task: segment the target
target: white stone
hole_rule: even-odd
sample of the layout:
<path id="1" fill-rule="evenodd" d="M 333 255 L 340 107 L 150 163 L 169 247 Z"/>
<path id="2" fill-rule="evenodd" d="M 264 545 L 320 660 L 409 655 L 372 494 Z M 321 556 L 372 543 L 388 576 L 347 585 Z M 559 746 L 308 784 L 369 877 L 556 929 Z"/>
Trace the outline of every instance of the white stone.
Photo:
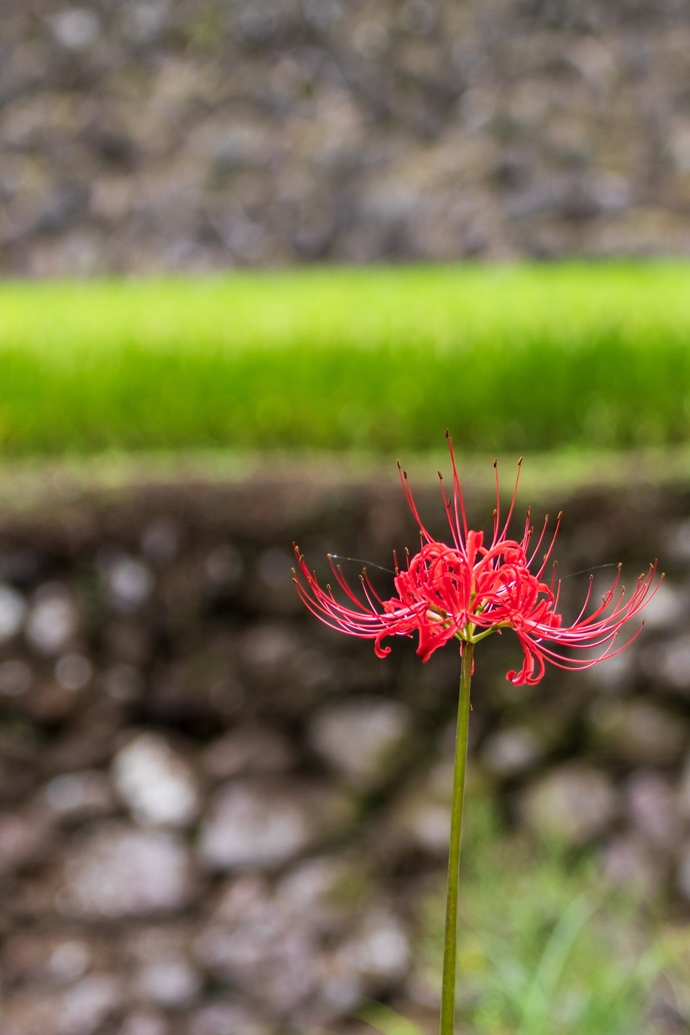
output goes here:
<path id="1" fill-rule="evenodd" d="M 187 826 L 196 818 L 199 807 L 199 793 L 193 772 L 184 759 L 177 754 L 160 735 L 145 732 L 120 749 L 114 758 L 112 768 L 113 781 L 118 791 L 130 808 L 136 820 L 143 824 L 179 827 Z"/>
<path id="2" fill-rule="evenodd" d="M 202 827 L 200 841 L 200 854 L 205 863 L 213 869 L 245 868 L 253 866 L 271 868 L 279 866 L 328 833 L 338 831 L 351 817 L 350 802 L 335 792 L 324 788 L 281 784 L 268 786 L 237 780 L 222 786 L 216 794 L 209 814 Z"/>
<path id="3" fill-rule="evenodd" d="M 628 685 L 633 680 L 636 664 L 636 657 L 632 649 L 607 658 L 586 671 L 589 679 L 597 686 L 606 691 L 616 691 Z"/>
<path id="4" fill-rule="evenodd" d="M 364 788 L 379 782 L 386 774 L 389 762 L 411 727 L 410 711 L 401 702 L 364 695 L 353 700 L 329 704 L 316 715 L 309 726 L 309 740 L 316 751 L 353 785 Z"/>
<path id="5" fill-rule="evenodd" d="M 138 830 L 119 823 L 108 823 L 94 830 L 81 842 L 71 848 L 66 855 L 64 885 L 58 897 L 58 906 L 64 913 L 92 919 L 140 916 L 179 909 L 187 903 L 190 892 L 190 864 L 187 850 L 180 840 L 168 832 Z"/>
<path id="6" fill-rule="evenodd" d="M 506 777 L 515 775 L 532 767 L 539 759 L 543 753 L 543 744 L 534 732 L 528 727 L 521 726 L 501 731 L 488 738 L 483 748 L 482 755 L 486 764 L 493 772 Z"/>
<path id="7" fill-rule="evenodd" d="M 155 1002 L 164 1007 L 176 1008 L 188 1004 L 197 994 L 201 986 L 200 975 L 187 959 L 178 956 L 156 960 L 144 966 L 138 976 L 137 987 L 138 994 L 141 998 Z"/>
<path id="8" fill-rule="evenodd" d="M 690 520 L 686 520 L 670 530 L 667 544 L 669 552 L 676 560 L 685 561 L 690 560 Z"/>
<path id="9" fill-rule="evenodd" d="M 575 845 L 583 844 L 606 830 L 616 815 L 618 804 L 617 796 L 609 778 L 603 773 L 587 767 L 566 765 L 547 774 L 526 790 L 522 800 L 522 813 L 528 825 L 544 838 Z"/>
<path id="10" fill-rule="evenodd" d="M 79 940 L 70 940 L 58 945 L 52 953 L 49 961 L 48 968 L 52 977 L 61 982 L 68 983 L 82 976 L 87 969 L 91 960 L 91 953 L 87 944 Z"/>
<path id="11" fill-rule="evenodd" d="M 342 951 L 347 955 L 352 954 L 356 962 L 356 967 L 362 975 L 393 979 L 400 978 L 406 972 L 410 959 L 410 948 L 408 938 L 400 922 L 393 914 L 381 909 L 374 909 L 369 911 L 363 923 L 360 935 L 356 941 L 345 946 Z"/>
<path id="12" fill-rule="evenodd" d="M 12 587 L 8 585 L 0 583 L 0 643 L 7 641 L 19 631 L 24 620 L 27 608 L 26 602 L 22 594 Z"/>
<path id="13" fill-rule="evenodd" d="M 50 21 L 56 39 L 65 49 L 77 50 L 86 48 L 96 40 L 101 30 L 100 20 L 94 11 L 84 8 L 69 8 L 54 16 Z"/>
<path id="14" fill-rule="evenodd" d="M 123 555 L 108 559 L 100 566 L 105 585 L 106 597 L 113 607 L 124 613 L 134 612 L 143 604 L 150 594 L 153 584 L 153 577 L 148 567 L 142 562 L 134 558 Z"/>
<path id="15" fill-rule="evenodd" d="M 56 584 L 43 587 L 27 619 L 26 632 L 30 645 L 41 654 L 50 655 L 58 654 L 76 632 L 78 618 L 75 606 L 64 588 Z"/>
<path id="16" fill-rule="evenodd" d="M 687 690 L 690 686 L 690 635 L 683 635 L 659 646 L 654 652 L 654 659 L 653 668 L 655 672 L 663 677 L 673 686 L 681 690 Z"/>
<path id="17" fill-rule="evenodd" d="M 88 975 L 64 992 L 60 1005 L 58 1029 L 59 1035 L 91 1035 L 120 1006 L 123 996 L 122 986 L 118 979 L 110 975 Z"/>
<path id="18" fill-rule="evenodd" d="M 683 617 L 687 609 L 687 596 L 680 588 L 676 587 L 665 581 L 658 588 L 646 605 L 643 612 L 645 625 L 652 629 L 664 628 L 673 624 Z"/>

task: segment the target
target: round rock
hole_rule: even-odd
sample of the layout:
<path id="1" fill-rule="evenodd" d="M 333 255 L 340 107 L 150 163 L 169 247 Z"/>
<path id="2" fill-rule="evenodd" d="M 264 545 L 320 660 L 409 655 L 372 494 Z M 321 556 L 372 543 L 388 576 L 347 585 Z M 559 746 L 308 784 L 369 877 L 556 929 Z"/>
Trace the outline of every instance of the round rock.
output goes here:
<path id="1" fill-rule="evenodd" d="M 411 717 L 406 705 L 389 699 L 363 695 L 354 700 L 330 704 L 317 713 L 309 728 L 309 739 L 316 751 L 339 773 L 348 781 L 359 788 L 367 788 L 380 782 L 386 775 L 395 752 L 408 732 L 411 724 Z"/>
<path id="2" fill-rule="evenodd" d="M 574 845 L 583 844 L 605 831 L 615 816 L 618 804 L 616 793 L 608 777 L 600 771 L 586 767 L 567 765 L 551 772 L 528 788 L 522 800 L 522 813 L 528 825 L 538 834 L 546 839 Z"/>
<path id="3" fill-rule="evenodd" d="M 171 833 L 160 831 L 141 831 L 127 825 L 113 822 L 104 824 L 68 851 L 65 863 L 64 883 L 58 897 L 58 905 L 62 912 L 90 919 L 126 917 L 173 911 L 185 905 L 190 897 L 190 863 L 188 853 L 182 842 Z"/>
<path id="4" fill-rule="evenodd" d="M 296 782 L 273 784 L 237 780 L 223 785 L 213 799 L 210 813 L 202 827 L 199 850 L 202 859 L 210 868 L 219 870 L 252 867 L 278 867 L 312 845 L 347 826 L 352 816 L 352 809 L 348 799 L 335 790 Z"/>
<path id="5" fill-rule="evenodd" d="M 136 820 L 143 824 L 179 827 L 188 826 L 196 817 L 199 805 L 199 793 L 193 772 L 184 759 L 174 751 L 161 735 L 146 733 L 137 737 L 120 750 L 114 758 L 112 768 L 113 781 L 119 793 L 131 809 Z"/>

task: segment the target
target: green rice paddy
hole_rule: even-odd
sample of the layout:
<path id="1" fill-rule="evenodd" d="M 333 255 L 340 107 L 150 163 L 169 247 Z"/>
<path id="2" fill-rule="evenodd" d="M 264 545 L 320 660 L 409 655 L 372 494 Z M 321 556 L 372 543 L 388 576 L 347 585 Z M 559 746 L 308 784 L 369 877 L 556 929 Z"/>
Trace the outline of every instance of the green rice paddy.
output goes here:
<path id="1" fill-rule="evenodd" d="M 87 453 L 110 449 L 143 450 L 198 448 L 360 450 L 382 453 L 439 448 L 446 425 L 466 452 L 662 446 L 690 440 L 690 264 L 658 263 L 330 269 L 267 273 L 243 272 L 211 277 L 75 282 L 5 282 L 0 285 L 0 448 L 4 455 Z"/>

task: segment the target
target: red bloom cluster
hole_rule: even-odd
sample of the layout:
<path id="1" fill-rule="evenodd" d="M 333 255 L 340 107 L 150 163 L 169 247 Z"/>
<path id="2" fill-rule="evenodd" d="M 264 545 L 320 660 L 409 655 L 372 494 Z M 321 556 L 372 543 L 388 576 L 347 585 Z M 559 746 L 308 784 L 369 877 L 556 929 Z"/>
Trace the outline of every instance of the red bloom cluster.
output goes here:
<path id="1" fill-rule="evenodd" d="M 565 669 L 584 669 L 620 652 L 630 641 L 614 651 L 614 638 L 624 623 L 637 614 L 658 588 L 654 586 L 656 563 L 639 580 L 628 601 L 620 584 L 620 565 L 613 583 L 598 607 L 585 617 L 592 591 L 592 577 L 582 610 L 573 624 L 565 627 L 557 611 L 560 582 L 555 586 L 555 565 L 550 585 L 542 580 L 558 530 L 560 514 L 549 546 L 536 573 L 530 571 L 546 533 L 548 517 L 533 549 L 529 511 L 521 541 L 507 538 L 514 508 L 520 467 L 506 523 L 501 527 L 498 481 L 496 477 L 496 501 L 492 542 L 485 547 L 483 532 L 469 531 L 452 445 L 449 438 L 453 475 L 453 497 L 448 500 L 439 474 L 453 545 L 436 541 L 424 527 L 414 501 L 406 473 L 400 470 L 403 491 L 420 528 L 422 547 L 402 571 L 396 566 L 394 581 L 396 595 L 384 601 L 378 596 L 365 570 L 360 578 L 364 601 L 354 594 L 338 565 L 330 558 L 335 579 L 354 607 L 338 603 L 329 585 L 324 591 L 295 546 L 295 552 L 304 583 L 295 578 L 299 594 L 308 608 L 325 624 L 353 636 L 373 639 L 377 656 L 385 657 L 392 648 L 381 645 L 386 636 L 419 634 L 418 653 L 423 661 L 452 638 L 473 644 L 493 633 L 510 628 L 517 634 L 524 656 L 521 670 L 506 673 L 513 684 L 538 683 L 544 674 L 546 661 Z M 549 647 L 603 649 L 596 657 L 573 658 Z"/>

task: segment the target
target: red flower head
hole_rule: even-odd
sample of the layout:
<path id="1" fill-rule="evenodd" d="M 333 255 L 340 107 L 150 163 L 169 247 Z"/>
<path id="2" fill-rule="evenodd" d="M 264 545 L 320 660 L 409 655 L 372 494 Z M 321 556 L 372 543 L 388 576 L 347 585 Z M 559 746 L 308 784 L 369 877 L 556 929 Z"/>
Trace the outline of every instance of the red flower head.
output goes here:
<path id="1" fill-rule="evenodd" d="M 439 474 L 453 545 L 433 540 L 420 519 L 405 472 L 399 468 L 403 490 L 420 529 L 422 546 L 402 570 L 396 566 L 394 580 L 396 595 L 383 601 L 376 593 L 365 570 L 361 575 L 362 601 L 353 592 L 331 556 L 333 575 L 353 607 L 338 603 L 330 586 L 323 590 L 295 546 L 296 556 L 304 583 L 295 577 L 298 593 L 308 608 L 325 624 L 353 636 L 373 639 L 376 656 L 385 657 L 392 648 L 381 644 L 387 636 L 410 636 L 417 631 L 419 639 L 417 652 L 424 662 L 439 648 L 454 638 L 471 644 L 505 628 L 516 632 L 524 655 L 521 671 L 509 671 L 506 678 L 516 684 L 537 684 L 544 675 L 546 660 L 562 669 L 582 670 L 620 652 L 638 635 L 614 651 L 614 638 L 624 623 L 636 615 L 659 587 L 655 583 L 656 563 L 641 577 L 627 602 L 624 587 L 619 587 L 620 565 L 612 585 L 597 608 L 585 617 L 592 591 L 592 576 L 582 610 L 573 624 L 565 627 L 557 610 L 560 584 L 555 585 L 555 565 L 550 584 L 541 581 L 559 529 L 560 513 L 547 551 L 535 573 L 531 569 L 546 533 L 548 517 L 533 549 L 529 510 L 521 541 L 507 538 L 517 493 L 520 465 L 506 523 L 501 527 L 497 474 L 493 534 L 490 544 L 484 546 L 484 533 L 469 530 L 451 441 L 448 437 L 453 471 L 453 498 L 448 500 Z M 597 657 L 574 658 L 559 652 L 564 648 L 603 649 Z"/>

